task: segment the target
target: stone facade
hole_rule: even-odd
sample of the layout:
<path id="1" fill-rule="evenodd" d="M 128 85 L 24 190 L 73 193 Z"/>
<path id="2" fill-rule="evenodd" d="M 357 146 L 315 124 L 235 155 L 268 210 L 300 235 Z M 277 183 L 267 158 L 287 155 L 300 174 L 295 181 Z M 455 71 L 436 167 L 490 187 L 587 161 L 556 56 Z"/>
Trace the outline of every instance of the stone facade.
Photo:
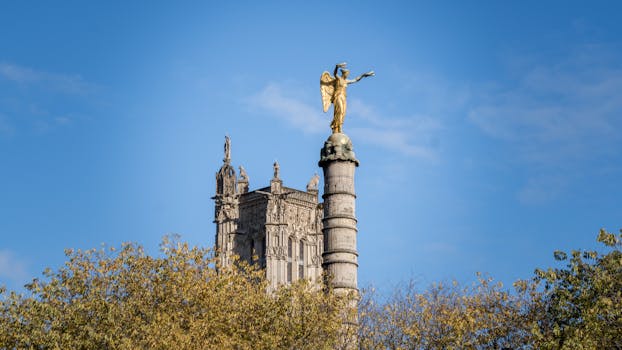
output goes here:
<path id="1" fill-rule="evenodd" d="M 226 152 L 221 169 L 216 173 L 216 194 L 213 198 L 215 202 L 216 244 L 221 264 L 228 265 L 232 263 L 232 256 L 237 255 L 240 259 L 259 264 L 264 270 L 272 288 L 304 278 L 316 282 L 322 275 L 323 236 L 322 231 L 322 206 L 318 202 L 317 175 L 311 179 L 305 192 L 284 186 L 280 178 L 278 162 L 274 164 L 274 175 L 269 186 L 249 192 L 249 177 L 241 166 L 238 178 Z"/>

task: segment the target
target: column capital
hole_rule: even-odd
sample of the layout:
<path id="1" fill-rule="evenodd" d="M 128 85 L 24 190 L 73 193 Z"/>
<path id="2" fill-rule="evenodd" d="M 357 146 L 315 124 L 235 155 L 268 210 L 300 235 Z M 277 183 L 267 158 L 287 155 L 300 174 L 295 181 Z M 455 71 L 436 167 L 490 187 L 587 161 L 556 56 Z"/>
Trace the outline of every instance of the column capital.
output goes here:
<path id="1" fill-rule="evenodd" d="M 333 133 L 325 142 L 321 152 L 321 157 L 318 166 L 323 167 L 329 162 L 339 160 L 353 162 L 357 167 L 360 162 L 356 159 L 351 140 L 346 134 L 340 133 Z"/>

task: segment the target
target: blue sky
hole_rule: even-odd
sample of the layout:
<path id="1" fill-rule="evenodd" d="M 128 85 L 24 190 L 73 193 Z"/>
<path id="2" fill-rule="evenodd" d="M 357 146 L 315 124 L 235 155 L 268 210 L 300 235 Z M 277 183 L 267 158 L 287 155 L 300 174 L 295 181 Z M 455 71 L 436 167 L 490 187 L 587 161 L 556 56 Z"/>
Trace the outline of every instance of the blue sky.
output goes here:
<path id="1" fill-rule="evenodd" d="M 224 134 L 231 136 L 233 164 L 245 166 L 253 189 L 268 185 L 274 160 L 279 160 L 285 185 L 302 189 L 316 171 L 320 148 L 329 133 L 330 115 L 321 112 L 318 76 L 345 60 L 354 76 L 373 68 L 377 75 L 351 87 L 344 131 L 351 136 L 361 165 L 357 170 L 360 267 L 359 285 L 385 287 L 413 278 L 422 284 L 453 279 L 469 283 L 478 270 L 506 283 L 531 276 L 535 267 L 551 266 L 553 249 L 596 248 L 595 236 L 601 226 L 615 232 L 622 226 L 622 112 L 622 28 L 619 2 L 526 1 L 434 2 L 295 2 L 77 2 L 44 3 L 22 2 L 3 5 L 0 20 L 0 283 L 17 289 L 48 266 L 57 267 L 64 261 L 63 248 L 89 248 L 135 240 L 154 253 L 163 235 L 176 232 L 192 244 L 213 245 L 214 234 L 213 213 L 214 176 L 221 163 Z"/>

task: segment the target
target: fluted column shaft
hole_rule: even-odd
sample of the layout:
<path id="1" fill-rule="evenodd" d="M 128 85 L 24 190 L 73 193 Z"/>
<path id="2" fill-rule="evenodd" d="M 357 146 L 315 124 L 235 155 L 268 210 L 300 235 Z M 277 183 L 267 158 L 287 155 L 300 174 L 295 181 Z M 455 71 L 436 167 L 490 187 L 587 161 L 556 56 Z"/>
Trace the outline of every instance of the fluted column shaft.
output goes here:
<path id="1" fill-rule="evenodd" d="M 355 186 L 354 181 L 355 169 L 358 165 L 358 161 L 355 157 L 349 137 L 341 133 L 333 133 L 326 141 L 322 150 L 319 165 L 323 168 L 324 178 L 324 192 L 323 197 L 324 201 L 323 232 L 324 240 L 323 267 L 329 278 L 328 283 L 337 291 L 351 291 L 358 292 L 357 279 L 358 262 L 356 217 L 355 210 Z"/>
<path id="2" fill-rule="evenodd" d="M 334 160 L 324 164 L 324 208 L 323 229 L 324 241 L 323 266 L 329 277 L 329 282 L 335 290 L 344 289 L 358 292 L 357 281 L 358 260 L 357 245 L 357 233 L 355 211 L 355 196 L 354 181 L 355 163 L 350 161 Z"/>

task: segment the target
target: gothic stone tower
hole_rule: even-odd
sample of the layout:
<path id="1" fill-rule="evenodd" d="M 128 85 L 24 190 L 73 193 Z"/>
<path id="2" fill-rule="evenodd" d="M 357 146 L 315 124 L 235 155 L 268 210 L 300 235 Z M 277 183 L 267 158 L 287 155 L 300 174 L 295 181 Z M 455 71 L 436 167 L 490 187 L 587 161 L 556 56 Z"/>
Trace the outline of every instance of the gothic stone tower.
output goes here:
<path id="1" fill-rule="evenodd" d="M 276 161 L 273 168 L 274 174 L 269 186 L 248 192 L 248 176 L 244 169 L 240 166 L 240 178 L 236 177 L 234 168 L 230 165 L 230 141 L 226 137 L 224 163 L 216 176 L 217 186 L 215 200 L 216 245 L 221 263 L 226 266 L 232 263 L 231 258 L 234 254 L 247 261 L 259 264 L 264 270 L 272 288 L 303 278 L 316 282 L 322 274 L 323 235 L 322 230 L 322 210 L 318 200 L 318 175 L 314 176 L 309 183 L 306 191 L 285 187 L 280 177 L 280 168 Z"/>

